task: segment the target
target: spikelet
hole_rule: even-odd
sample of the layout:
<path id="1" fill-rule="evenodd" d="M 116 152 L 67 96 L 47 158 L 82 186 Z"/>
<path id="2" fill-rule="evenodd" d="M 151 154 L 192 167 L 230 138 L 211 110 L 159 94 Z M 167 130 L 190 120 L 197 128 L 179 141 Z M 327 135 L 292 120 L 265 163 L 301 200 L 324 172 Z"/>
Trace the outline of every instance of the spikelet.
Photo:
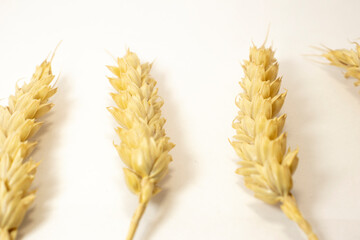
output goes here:
<path id="1" fill-rule="evenodd" d="M 326 58 L 330 63 L 332 65 L 342 68 L 346 70 L 345 74 L 344 74 L 346 78 L 352 77 L 357 79 L 358 80 L 354 83 L 355 87 L 360 85 L 360 46 L 359 44 L 355 42 L 355 50 L 340 49 L 334 50 L 327 48 L 326 47 L 326 52 L 321 55 Z"/>
<path id="2" fill-rule="evenodd" d="M 0 240 L 14 240 L 17 234 L 18 228 L 22 221 L 27 210 L 35 198 L 35 191 L 28 190 L 35 176 L 36 169 L 39 163 L 31 159 L 25 161 L 37 143 L 29 140 L 39 129 L 43 122 L 36 121 L 51 109 L 54 104 L 48 103 L 49 98 L 56 93 L 56 88 L 49 86 L 54 78 L 51 69 L 51 61 L 45 60 L 36 70 L 28 84 L 25 83 L 20 89 L 17 85 L 15 95 L 9 97 L 9 107 L 0 106 L 0 225 Z"/>
<path id="3" fill-rule="evenodd" d="M 240 110 L 237 117 L 233 120 L 233 127 L 236 131 L 236 135 L 231 143 L 237 153 L 243 160 L 239 162 L 240 167 L 236 172 L 244 177 L 246 187 L 254 191 L 256 197 L 270 204 L 275 204 L 280 203 L 283 211 L 290 219 L 296 222 L 307 235 L 309 239 L 314 240 L 318 238 L 312 231 L 311 227 L 299 211 L 294 197 L 291 193 L 292 185 L 292 176 L 298 164 L 297 150 L 286 149 L 286 133 L 282 132 L 286 117 L 286 115 L 277 116 L 284 102 L 286 96 L 286 92 L 279 94 L 282 77 L 277 77 L 278 69 L 278 63 L 271 48 L 265 48 L 263 44 L 260 48 L 253 46 L 250 50 L 250 60 L 244 61 L 243 68 L 245 75 L 240 84 L 244 91 L 236 100 L 236 104 Z"/>
<path id="4" fill-rule="evenodd" d="M 109 70 L 116 76 L 113 78 L 109 77 L 110 84 L 118 91 L 110 94 L 118 107 L 108 107 L 108 109 L 121 127 L 115 129 L 121 141 L 120 145 L 115 145 L 119 155 L 127 167 L 123 169 L 127 185 L 132 192 L 139 196 L 139 205 L 133 217 L 127 238 L 129 240 L 133 239 L 136 229 L 144 211 L 151 197 L 161 191 L 157 184 L 167 174 L 168 164 L 173 160 L 169 152 L 174 146 L 166 135 L 163 127 L 165 120 L 161 115 L 161 109 L 163 102 L 157 94 L 156 81 L 150 76 L 151 64 L 147 63 L 141 64 L 139 59 L 136 54 L 128 50 L 125 56 L 117 59 L 117 66 L 108 66 Z"/>

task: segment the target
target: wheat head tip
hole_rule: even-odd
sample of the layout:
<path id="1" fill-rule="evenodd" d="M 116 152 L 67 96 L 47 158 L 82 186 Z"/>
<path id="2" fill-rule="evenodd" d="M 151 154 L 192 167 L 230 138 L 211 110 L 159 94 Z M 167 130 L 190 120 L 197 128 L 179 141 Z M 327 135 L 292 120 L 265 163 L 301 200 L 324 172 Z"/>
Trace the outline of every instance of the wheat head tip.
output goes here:
<path id="1" fill-rule="evenodd" d="M 360 85 L 360 46 L 357 42 L 353 42 L 354 46 L 355 44 L 355 49 L 335 49 L 335 50 L 328 48 L 324 48 L 322 56 L 325 58 L 329 61 L 329 64 L 336 66 L 345 70 L 345 75 L 344 73 L 345 78 L 353 77 L 354 78 L 358 80 L 354 83 L 355 87 Z"/>

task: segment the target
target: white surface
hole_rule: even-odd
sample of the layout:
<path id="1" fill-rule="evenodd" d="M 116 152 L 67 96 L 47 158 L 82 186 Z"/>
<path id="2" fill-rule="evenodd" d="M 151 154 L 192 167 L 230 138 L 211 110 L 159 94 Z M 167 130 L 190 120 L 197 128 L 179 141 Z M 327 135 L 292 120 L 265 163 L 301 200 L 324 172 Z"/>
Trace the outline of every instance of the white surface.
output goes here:
<path id="1" fill-rule="evenodd" d="M 115 122 L 105 108 L 113 103 L 108 94 L 112 89 L 105 76 L 110 74 L 105 65 L 114 64 L 107 51 L 116 56 L 122 56 L 128 46 L 144 61 L 156 60 L 151 74 L 158 80 L 159 93 L 166 100 L 162 111 L 168 121 L 165 126 L 168 134 L 177 145 L 172 152 L 174 159 L 169 177 L 163 181 L 164 192 L 153 199 L 146 212 L 137 233 L 136 239 L 159 240 L 207 239 L 211 240 L 260 239 L 274 240 L 289 239 L 301 240 L 306 238 L 294 223 L 288 220 L 278 208 L 267 205 L 252 197 L 252 193 L 243 187 L 242 178 L 234 173 L 238 158 L 227 141 L 234 133 L 231 123 L 237 112 L 233 99 L 241 90 L 237 83 L 243 75 L 239 62 L 247 58 L 251 40 L 259 44 L 263 42 L 269 23 L 271 27 L 269 39 L 276 49 L 284 88 L 288 89 L 288 96 L 282 111 L 288 114 L 286 126 L 289 146 L 300 148 L 300 163 L 294 178 L 294 192 L 304 216 L 309 220 L 321 240 L 360 240 L 360 147 L 360 95 L 350 80 L 345 80 L 339 69 L 315 63 L 302 55 L 317 53 L 310 46 L 322 43 L 333 48 L 352 47 L 349 41 L 359 37 L 359 1 L 236 1 L 127 1 L 105 0 L 97 2 L 86 0 L 56 1 L 34 0 L 30 1 L 0 0 L 0 97 L 5 98 L 14 92 L 15 82 L 21 78 L 28 79 L 36 66 L 51 52 L 59 41 L 63 40 L 53 63 L 54 71 L 61 74 L 58 94 L 52 99 L 56 106 L 46 119 L 47 123 L 39 135 L 40 142 L 34 158 L 42 161 L 34 185 L 38 190 L 37 199 L 21 228 L 19 240 L 106 239 L 124 239 L 138 199 L 128 191 L 123 180 L 122 165 L 112 144 L 113 139 L 118 140 L 114 131 Z"/>

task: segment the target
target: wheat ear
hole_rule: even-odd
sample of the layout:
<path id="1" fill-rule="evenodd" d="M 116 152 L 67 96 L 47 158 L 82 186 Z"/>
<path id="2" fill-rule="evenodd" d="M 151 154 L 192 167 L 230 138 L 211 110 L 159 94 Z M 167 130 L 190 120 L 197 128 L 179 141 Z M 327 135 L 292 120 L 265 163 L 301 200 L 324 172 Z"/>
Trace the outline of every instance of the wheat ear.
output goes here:
<path id="1" fill-rule="evenodd" d="M 36 70 L 28 84 L 25 83 L 20 89 L 17 85 L 15 95 L 9 97 L 9 107 L 0 106 L 0 225 L 0 240 L 15 240 L 18 229 L 29 207 L 35 198 L 35 191 L 30 191 L 29 188 L 35 176 L 36 168 L 40 164 L 31 159 L 25 161 L 37 143 L 29 140 L 39 129 L 43 122 L 36 121 L 51 109 L 53 104 L 48 102 L 49 98 L 56 93 L 56 88 L 49 86 L 54 78 L 51 69 L 51 61 L 45 60 L 41 65 L 36 67 Z"/>
<path id="2" fill-rule="evenodd" d="M 243 68 L 245 75 L 240 84 L 244 91 L 236 100 L 236 104 L 240 110 L 233 123 L 233 128 L 236 129 L 236 135 L 231 143 L 237 153 L 243 160 L 239 162 L 240 167 L 236 172 L 244 177 L 245 185 L 254 192 L 256 197 L 270 204 L 275 204 L 280 203 L 283 211 L 291 220 L 295 221 L 311 240 L 316 240 L 317 238 L 313 232 L 310 225 L 303 217 L 298 208 L 294 197 L 291 193 L 292 185 L 292 176 L 298 164 L 297 150 L 286 150 L 286 133 L 282 133 L 286 114 L 276 117 L 282 106 L 286 96 L 286 92 L 278 94 L 281 83 L 281 77 L 277 77 L 278 69 L 278 63 L 271 48 L 265 48 L 263 44 L 260 48 L 253 46 L 250 50 L 250 60 L 244 61 Z"/>
<path id="3" fill-rule="evenodd" d="M 360 85 L 360 46 L 359 44 L 355 42 L 355 50 L 340 49 L 334 50 L 328 48 L 327 47 L 325 51 L 326 52 L 321 55 L 326 58 L 329 62 L 332 65 L 345 69 L 346 71 L 344 75 L 346 78 L 351 77 L 355 78 L 358 80 L 354 83 L 355 87 Z"/>
<path id="4" fill-rule="evenodd" d="M 166 135 L 163 126 L 166 120 L 161 115 L 161 109 L 163 102 L 157 94 L 156 81 L 150 76 L 151 64 L 147 63 L 141 64 L 139 59 L 136 54 L 128 50 L 126 54 L 123 58 L 117 58 L 117 66 L 108 66 L 109 70 L 116 76 L 113 78 L 109 77 L 110 84 L 118 91 L 110 94 L 118 107 L 108 107 L 108 109 L 121 127 L 115 129 L 121 141 L 120 145 L 115 145 L 119 155 L 127 167 L 123 169 L 127 185 L 132 192 L 139 196 L 139 205 L 132 219 L 128 235 L 126 239 L 129 240 L 133 239 L 135 233 L 140 220 L 151 197 L 158 193 L 160 189 L 157 185 L 159 181 L 167 174 L 168 164 L 173 160 L 169 152 L 174 146 Z"/>

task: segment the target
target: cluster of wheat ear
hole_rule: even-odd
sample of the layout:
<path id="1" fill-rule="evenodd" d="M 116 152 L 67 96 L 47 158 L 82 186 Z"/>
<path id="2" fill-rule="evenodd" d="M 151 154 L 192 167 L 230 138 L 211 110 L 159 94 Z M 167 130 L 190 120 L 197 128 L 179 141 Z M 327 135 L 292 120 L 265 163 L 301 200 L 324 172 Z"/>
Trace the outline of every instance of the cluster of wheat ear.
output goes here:
<path id="1" fill-rule="evenodd" d="M 156 81 L 150 76 L 151 64 L 147 63 L 141 64 L 139 59 L 135 53 L 128 51 L 123 58 L 117 58 L 117 66 L 108 66 L 109 70 L 116 76 L 114 78 L 109 77 L 110 84 L 118 91 L 110 94 L 118 107 L 108 107 L 108 109 L 121 127 L 115 129 L 121 141 L 120 145 L 115 146 L 121 159 L 127 166 L 124 170 L 125 178 L 127 185 L 132 192 L 139 196 L 139 205 L 133 217 L 128 234 L 127 240 L 133 239 L 136 229 L 144 211 L 151 197 L 158 193 L 160 189 L 158 186 L 159 181 L 166 175 L 168 168 L 168 164 L 173 160 L 169 152 L 174 146 L 166 135 L 163 127 L 166 121 L 161 115 L 161 109 L 163 102 L 157 94 Z"/>
<path id="2" fill-rule="evenodd" d="M 30 187 L 35 175 L 36 169 L 39 163 L 27 158 L 37 143 L 29 140 L 39 129 L 42 123 L 36 120 L 46 113 L 52 108 L 53 104 L 48 103 L 49 98 L 56 93 L 56 89 L 51 86 L 54 76 L 51 70 L 51 61 L 45 60 L 36 70 L 28 84 L 25 83 L 22 87 L 16 87 L 15 95 L 9 97 L 9 106 L 6 107 L 0 106 L 0 240 L 15 240 L 18 229 L 29 207 L 35 198 L 35 191 L 31 191 Z"/>
<path id="3" fill-rule="evenodd" d="M 256 197 L 270 204 L 275 204 L 280 203 L 283 211 L 291 220 L 295 221 L 311 240 L 316 240 L 317 238 L 310 225 L 303 217 L 298 208 L 294 197 L 291 193 L 292 185 L 292 176 L 298 164 L 297 150 L 286 149 L 286 133 L 282 132 L 286 117 L 286 115 L 277 116 L 284 102 L 286 96 L 286 92 L 279 94 L 279 90 L 281 83 L 281 77 L 277 77 L 278 69 L 278 63 L 271 48 L 265 48 L 263 44 L 260 48 L 253 46 L 250 50 L 250 60 L 244 61 L 243 68 L 245 75 L 240 84 L 244 91 L 236 100 L 236 104 L 240 110 L 233 123 L 233 127 L 236 131 L 232 145 L 237 153 L 243 160 L 239 162 L 240 167 L 236 172 L 244 177 L 245 185 L 254 192 Z"/>
<path id="4" fill-rule="evenodd" d="M 346 78 L 351 77 L 355 78 L 358 80 L 354 83 L 355 87 L 360 85 L 360 46 L 358 43 L 354 43 L 356 47 L 355 50 L 340 49 L 334 50 L 327 48 L 326 47 L 326 52 L 321 55 L 328 60 L 329 60 L 330 64 L 344 69 L 346 70 L 345 74 L 344 74 Z"/>

